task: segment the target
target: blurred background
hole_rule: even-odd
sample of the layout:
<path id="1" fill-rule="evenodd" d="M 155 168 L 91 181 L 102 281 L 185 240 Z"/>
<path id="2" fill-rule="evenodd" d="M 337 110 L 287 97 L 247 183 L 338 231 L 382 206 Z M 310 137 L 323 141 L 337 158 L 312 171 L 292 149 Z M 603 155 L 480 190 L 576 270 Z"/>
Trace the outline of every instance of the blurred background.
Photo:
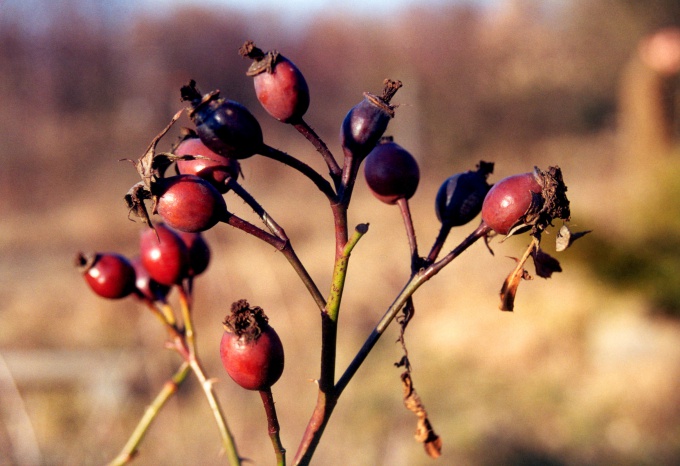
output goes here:
<path id="1" fill-rule="evenodd" d="M 492 243 L 495 257 L 478 243 L 426 285 L 415 295 L 417 313 L 407 332 L 414 383 L 443 442 L 443 456 L 435 463 L 413 439 L 416 418 L 402 406 L 397 328 L 390 328 L 343 395 L 316 455 L 316 464 L 333 465 L 675 465 L 680 464 L 680 171 L 677 123 L 680 9 L 677 0 L 520 0 L 389 2 L 268 2 L 191 1 L 0 0 L 0 397 L 0 465 L 104 464 L 117 454 L 146 407 L 180 363 L 176 354 L 163 348 L 165 333 L 151 314 L 131 298 L 112 302 L 94 296 L 72 265 L 77 251 L 114 251 L 134 257 L 142 224 L 129 221 L 122 197 L 139 176 L 122 158 L 137 159 L 182 104 L 178 88 L 193 77 L 204 92 L 214 89 L 250 108 L 262 124 L 266 142 L 297 156 L 322 171 L 321 158 L 295 130 L 270 118 L 259 105 L 237 49 L 248 38 L 264 49 L 277 49 L 300 66 L 310 86 L 313 101 L 306 118 L 337 155 L 339 122 L 366 90 L 379 94 L 385 77 L 405 82 L 393 101 L 400 104 L 388 132 L 418 159 L 423 177 L 411 204 L 421 249 L 428 250 L 439 228 L 432 206 L 437 189 L 448 175 L 473 168 L 481 160 L 496 162 L 492 181 L 539 166 L 560 165 L 570 192 L 573 230 L 594 230 L 559 257 L 564 272 L 522 283 L 513 314 L 497 311 L 499 286 L 526 245 L 527 237 Z M 232 302 L 244 298 L 266 310 L 286 347 L 287 369 L 274 389 L 284 445 L 293 455 L 315 402 L 320 322 L 315 305 L 281 254 L 224 224 L 206 233 L 213 252 L 212 265 L 196 284 L 195 312 L 200 350 L 242 454 L 258 465 L 274 463 L 259 395 L 239 389 L 224 373 L 217 354 L 222 320 Z M 338 373 L 343 370 L 408 277 L 408 248 L 399 212 L 373 199 L 360 179 L 350 211 L 350 223 L 370 222 L 371 228 L 352 255 L 340 323 Z M 243 184 L 284 228 L 322 290 L 328 290 L 333 256 L 332 220 L 326 201 L 303 177 L 272 162 L 255 157 L 243 162 Z M 152 425 L 135 465 L 223 464 L 218 434 L 198 384 L 190 377 Z M 226 195 L 229 209 L 257 223 L 240 200 Z M 446 246 L 454 247 L 474 226 L 454 231 Z M 186 118 L 158 146 L 167 151 Z M 550 254 L 554 234 L 543 239 Z"/>

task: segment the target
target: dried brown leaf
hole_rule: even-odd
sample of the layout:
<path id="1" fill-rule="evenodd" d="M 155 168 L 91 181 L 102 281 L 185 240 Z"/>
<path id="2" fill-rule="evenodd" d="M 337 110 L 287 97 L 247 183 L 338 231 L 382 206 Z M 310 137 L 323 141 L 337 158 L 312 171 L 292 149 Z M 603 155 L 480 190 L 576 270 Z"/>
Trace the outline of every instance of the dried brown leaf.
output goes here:
<path id="1" fill-rule="evenodd" d="M 415 437 L 416 441 L 423 443 L 426 453 L 432 458 L 438 458 L 441 454 L 442 442 L 440 438 L 434 431 L 430 422 L 424 406 L 419 396 L 415 390 L 409 372 L 404 372 L 401 377 L 402 378 L 404 397 L 404 405 L 418 417 Z"/>
<path id="2" fill-rule="evenodd" d="M 550 278 L 554 272 L 562 272 L 562 269 L 558 260 L 543 251 L 538 247 L 531 253 L 534 262 L 536 273 L 539 277 L 546 278 Z"/>

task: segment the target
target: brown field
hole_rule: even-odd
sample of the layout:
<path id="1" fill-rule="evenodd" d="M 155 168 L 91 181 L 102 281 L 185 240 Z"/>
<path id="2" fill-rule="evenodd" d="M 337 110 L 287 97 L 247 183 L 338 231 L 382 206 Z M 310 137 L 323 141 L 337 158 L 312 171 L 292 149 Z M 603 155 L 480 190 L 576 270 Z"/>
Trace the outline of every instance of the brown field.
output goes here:
<path id="1" fill-rule="evenodd" d="M 313 103 L 307 118 L 336 154 L 340 154 L 337 132 L 343 116 L 365 91 L 378 92 L 385 77 L 405 82 L 395 99 L 400 105 L 388 131 L 419 160 L 422 182 L 411 204 L 421 252 L 428 250 L 439 228 L 432 204 L 440 183 L 451 174 L 473 168 L 480 159 L 496 162 L 492 181 L 537 167 L 561 166 L 572 203 L 572 229 L 594 231 L 559 256 L 564 270 L 548 280 L 536 278 L 521 285 L 514 314 L 497 310 L 500 285 L 528 241 L 525 236 L 491 244 L 495 257 L 477 243 L 415 294 L 416 315 L 406 334 L 416 387 L 444 444 L 442 458 L 431 461 L 413 438 L 416 418 L 402 406 L 397 326 L 391 326 L 344 393 L 315 456 L 315 465 L 671 465 L 680 463 L 680 249 L 676 174 L 680 172 L 677 119 L 637 116 L 638 108 L 659 103 L 655 77 L 641 69 L 635 51 L 641 36 L 661 25 L 680 24 L 680 12 L 673 1 L 635 2 L 602 0 L 571 2 L 551 16 L 530 0 L 487 13 L 463 6 L 411 10 L 380 24 L 327 15 L 297 33 L 278 27 L 275 17 L 254 18 L 233 13 L 184 8 L 168 15 L 132 17 L 123 27 L 80 13 L 78 1 L 51 16 L 43 30 L 31 29 L 17 12 L 0 4 L 0 135 L 0 194 L 0 465 L 104 464 L 117 454 L 150 401 L 180 364 L 177 355 L 163 348 L 166 334 L 151 314 L 131 298 L 112 302 L 94 296 L 72 265 L 76 251 L 117 251 L 133 257 L 143 224 L 130 222 L 121 198 L 138 178 L 132 166 L 117 159 L 139 157 L 154 136 L 180 107 L 178 88 L 193 77 L 205 91 L 215 88 L 248 106 L 261 122 L 266 140 L 325 173 L 321 159 L 296 131 L 275 121 L 260 108 L 236 50 L 246 38 L 279 50 L 298 64 L 310 83 Z M 218 354 L 222 320 L 232 302 L 244 298 L 266 310 L 286 349 L 286 371 L 274 388 L 284 444 L 292 457 L 316 401 L 320 335 L 318 309 L 284 258 L 268 246 L 228 226 L 219 225 L 207 233 L 214 261 L 196 283 L 195 312 L 199 350 L 242 454 L 256 465 L 274 463 L 259 395 L 238 388 L 223 371 Z M 369 222 L 371 227 L 352 254 L 340 320 L 337 373 L 342 372 L 409 276 L 408 246 L 398 209 L 376 202 L 360 178 L 350 210 L 350 224 Z M 243 184 L 285 229 L 321 290 L 329 290 L 334 248 L 331 212 L 325 199 L 301 175 L 256 156 L 243 162 Z M 191 377 L 159 415 L 133 464 L 224 464 L 217 430 L 197 381 Z M 663 81 L 664 105 L 679 101 L 677 75 Z M 227 193 L 228 209 L 256 223 L 257 219 L 239 199 Z M 653 148 L 644 137 L 664 127 L 672 134 Z M 453 248 L 474 226 L 455 229 L 446 245 Z M 553 252 L 554 231 L 544 239 L 546 251 Z M 633 130 L 621 123 L 640 117 Z M 160 144 L 167 150 L 176 130 Z"/>

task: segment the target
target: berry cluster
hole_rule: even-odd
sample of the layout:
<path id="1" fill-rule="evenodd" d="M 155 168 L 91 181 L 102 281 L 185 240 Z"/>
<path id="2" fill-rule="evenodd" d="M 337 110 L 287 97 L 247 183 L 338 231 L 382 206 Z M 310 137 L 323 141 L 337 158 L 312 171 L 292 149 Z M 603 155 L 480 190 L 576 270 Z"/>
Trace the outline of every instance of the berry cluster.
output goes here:
<path id="1" fill-rule="evenodd" d="M 401 326 L 400 340 L 405 354 L 397 366 L 406 368 L 402 376 L 406 406 L 418 416 L 418 439 L 432 458 L 440 455 L 441 443 L 414 388 L 404 333 L 415 312 L 414 293 L 425 283 L 480 238 L 487 242 L 495 235 L 509 236 L 529 232 L 531 239 L 529 247 L 501 288 L 501 309 L 512 311 L 518 283 L 530 277 L 522 265 L 532 256 L 538 276 L 547 277 L 560 269 L 559 262 L 540 249 L 541 234 L 557 219 L 568 221 L 571 213 L 561 172 L 557 167 L 510 176 L 491 186 L 487 180 L 495 165 L 481 160 L 476 169 L 457 173 L 444 180 L 434 200 L 435 213 L 442 226 L 427 255 L 420 255 L 409 205 L 419 185 L 421 173 L 416 157 L 384 134 L 397 106 L 391 103 L 402 82 L 386 79 L 381 96 L 365 92 L 362 100 L 349 110 L 340 127 L 340 143 L 343 157 L 340 164 L 326 144 L 304 120 L 311 99 L 305 78 L 295 64 L 276 51 L 264 52 L 248 40 L 238 52 L 253 61 L 246 74 L 253 78 L 256 97 L 270 116 L 296 129 L 309 141 L 327 164 L 328 176 L 324 176 L 299 159 L 265 144 L 261 124 L 244 105 L 222 98 L 217 90 L 203 95 L 192 80 L 180 89 L 181 99 L 189 104 L 185 110 L 194 128 L 185 128 L 170 152 L 156 152 L 158 143 L 185 111 L 180 110 L 134 164 L 141 179 L 124 196 L 129 211 L 149 226 L 140 236 L 140 257 L 130 260 L 118 254 L 78 254 L 77 263 L 90 287 L 100 296 L 115 299 L 134 294 L 157 315 L 169 331 L 170 345 L 184 361 L 173 381 L 179 384 L 190 369 L 198 376 L 212 409 L 231 465 L 242 463 L 210 383 L 197 358 L 191 308 L 193 280 L 207 269 L 211 253 L 201 233 L 222 222 L 257 238 L 281 251 L 301 279 L 321 314 L 319 399 L 295 456 L 295 464 L 309 464 L 339 397 L 388 325 L 396 319 Z M 350 254 L 369 226 L 361 223 L 351 232 L 348 226 L 348 208 L 362 162 L 365 181 L 371 193 L 385 204 L 398 206 L 403 218 L 411 256 L 411 276 L 341 377 L 335 379 L 338 319 Z M 312 182 L 329 201 L 334 223 L 335 257 L 331 291 L 324 297 L 296 253 L 284 230 L 239 182 L 241 164 L 256 155 L 267 157 L 299 172 Z M 283 344 L 262 309 L 239 298 L 223 322 L 224 332 L 218 348 L 225 370 L 238 385 L 261 394 L 267 416 L 269 433 L 278 464 L 286 464 L 271 388 L 279 380 L 284 368 Z M 161 398 L 135 432 L 141 432 L 126 445 L 116 464 L 126 463 L 134 455 L 151 420 L 166 398 Z M 231 213 L 224 196 L 236 196 L 245 201 L 262 220 L 261 228 Z M 471 223 L 481 212 L 481 221 L 459 245 L 440 257 L 451 229 Z M 179 290 L 181 323 L 166 298 L 172 289 Z M 558 239 L 570 236 L 565 224 Z"/>

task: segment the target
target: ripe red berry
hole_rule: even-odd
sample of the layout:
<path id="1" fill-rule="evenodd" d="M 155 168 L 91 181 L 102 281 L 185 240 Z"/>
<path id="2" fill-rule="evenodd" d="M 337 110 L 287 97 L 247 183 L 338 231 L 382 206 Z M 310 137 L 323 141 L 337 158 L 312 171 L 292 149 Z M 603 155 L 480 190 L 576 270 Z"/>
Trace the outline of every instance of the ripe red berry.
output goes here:
<path id="1" fill-rule="evenodd" d="M 136 291 L 140 298 L 146 299 L 152 301 L 165 301 L 166 298 L 171 288 L 166 285 L 162 285 L 152 278 L 149 273 L 143 265 L 140 257 L 138 256 L 130 261 L 134 269 L 136 277 Z"/>
<path id="2" fill-rule="evenodd" d="M 192 232 L 204 231 L 212 227 L 223 218 L 226 213 L 226 204 L 223 197 L 212 184 L 194 175 L 177 175 L 167 178 L 159 179 L 152 184 L 152 193 L 157 196 L 156 211 L 170 227 L 181 231 Z"/>
<path id="3" fill-rule="evenodd" d="M 241 159 L 249 157 L 262 150 L 263 142 L 262 131 L 258 121 L 247 108 L 236 102 L 220 98 L 218 90 L 202 96 L 195 86 L 193 79 L 189 84 L 181 88 L 182 100 L 189 101 L 191 105 L 189 116 L 196 126 L 196 132 L 205 145 L 215 152 L 226 157 Z"/>
<path id="4" fill-rule="evenodd" d="M 365 162 L 364 171 L 366 181 L 372 193 L 381 201 L 390 204 L 394 204 L 401 198 L 408 199 L 412 197 L 418 186 L 420 174 L 418 164 L 411 154 L 389 138 L 383 138 L 368 155 Z"/>
<path id="5" fill-rule="evenodd" d="M 181 283 L 183 279 L 187 277 L 189 262 L 188 250 L 184 242 L 177 233 L 163 224 L 156 224 L 154 229 L 147 228 L 140 234 L 140 255 L 143 266 L 154 280 L 164 285 L 170 286 Z"/>
<path id="6" fill-rule="evenodd" d="M 253 77 L 256 95 L 265 110 L 273 117 L 285 123 L 295 123 L 300 121 L 310 105 L 310 96 L 308 86 L 304 77 L 296 65 L 277 51 L 270 51 L 265 53 L 254 45 L 253 41 L 248 41 L 241 48 L 239 52 L 244 57 L 248 57 L 254 60 L 246 74 Z"/>
<path id="7" fill-rule="evenodd" d="M 232 305 L 231 314 L 226 317 L 224 323 L 225 331 L 220 342 L 220 356 L 225 369 L 231 378 L 240 386 L 249 390 L 267 390 L 281 377 L 284 366 L 284 353 L 281 341 L 274 329 L 268 324 L 268 320 L 262 309 L 258 307 L 251 308 L 246 300 L 240 300 Z"/>
<path id="8" fill-rule="evenodd" d="M 188 276 L 195 276 L 199 275 L 205 271 L 209 265 L 211 254 L 208 244 L 200 233 L 193 233 L 177 231 L 177 233 L 186 245 L 189 257 L 189 261 Z"/>
<path id="9" fill-rule="evenodd" d="M 383 95 L 379 97 L 368 92 L 364 93 L 364 99 L 350 110 L 343 120 L 341 128 L 341 144 L 344 150 L 359 158 L 365 157 L 373 148 L 383 135 L 390 121 L 394 116 L 394 106 L 390 105 L 391 99 L 402 85 L 400 81 L 386 80 Z"/>
<path id="10" fill-rule="evenodd" d="M 220 193 L 224 193 L 228 191 L 226 183 L 229 179 L 237 179 L 240 172 L 240 165 L 238 160 L 220 155 L 210 150 L 194 133 L 184 138 L 175 148 L 173 153 L 178 156 L 182 156 L 191 155 L 200 157 L 193 159 L 177 160 L 177 167 L 180 174 L 186 174 L 195 175 L 211 183 Z"/>
<path id="11" fill-rule="evenodd" d="M 112 253 L 102 253 L 88 254 L 78 253 L 76 260 L 76 265 L 83 275 L 86 281 L 93 291 L 100 296 L 111 299 L 119 299 L 130 295 L 135 289 L 135 272 L 129 260 L 120 254 Z"/>
<path id="12" fill-rule="evenodd" d="M 541 206 L 543 201 L 542 192 L 542 187 L 535 172 L 510 176 L 496 183 L 489 191 L 484 200 L 482 208 L 482 219 L 488 226 L 501 235 L 506 235 L 515 229 L 528 223 L 527 215 L 536 212 Z"/>

